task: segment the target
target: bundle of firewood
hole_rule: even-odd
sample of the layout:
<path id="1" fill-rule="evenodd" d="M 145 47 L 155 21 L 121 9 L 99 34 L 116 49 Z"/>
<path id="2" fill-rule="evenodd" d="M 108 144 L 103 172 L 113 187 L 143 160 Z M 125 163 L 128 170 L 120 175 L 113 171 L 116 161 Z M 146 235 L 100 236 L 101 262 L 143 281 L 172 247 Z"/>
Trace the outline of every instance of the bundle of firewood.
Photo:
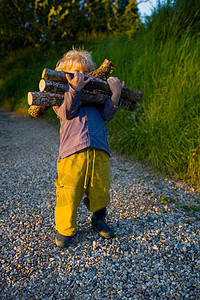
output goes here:
<path id="1" fill-rule="evenodd" d="M 64 94 L 67 81 L 66 74 L 69 74 L 72 79 L 74 74 L 61 71 L 57 71 L 48 69 L 44 69 L 42 73 L 42 78 L 39 83 L 39 92 L 28 92 L 28 103 L 30 106 L 28 110 L 29 114 L 34 117 L 40 117 L 52 106 L 60 106 L 64 98 Z M 108 75 L 112 72 L 113 68 L 112 62 L 106 59 L 100 67 L 96 70 L 88 74 L 88 76 L 85 76 L 85 80 L 90 77 L 89 83 L 85 85 L 81 98 L 82 105 L 103 105 L 107 101 L 108 97 L 112 94 L 108 84 L 106 80 Z M 142 92 L 134 90 L 124 87 L 121 94 L 121 108 L 133 111 L 137 108 L 137 102 L 141 101 L 143 96 Z"/>

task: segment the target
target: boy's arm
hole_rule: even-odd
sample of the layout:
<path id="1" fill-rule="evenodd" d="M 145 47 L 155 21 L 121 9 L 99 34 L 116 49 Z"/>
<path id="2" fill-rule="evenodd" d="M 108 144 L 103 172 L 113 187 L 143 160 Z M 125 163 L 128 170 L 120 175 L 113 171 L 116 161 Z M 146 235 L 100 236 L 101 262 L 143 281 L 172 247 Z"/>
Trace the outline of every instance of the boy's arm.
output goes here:
<path id="1" fill-rule="evenodd" d="M 113 104 L 113 105 L 117 106 L 119 105 L 119 101 L 121 94 L 121 92 L 124 86 L 124 81 L 121 83 L 119 79 L 116 77 L 109 77 L 107 81 L 109 85 L 110 89 L 112 93 L 111 100 Z"/>
<path id="2" fill-rule="evenodd" d="M 90 79 L 84 80 L 84 74 L 83 74 L 79 72 L 75 71 L 73 79 L 67 74 L 66 73 L 66 77 L 69 83 L 68 83 L 66 87 L 64 96 L 64 100 L 60 107 L 58 108 L 54 108 L 54 110 L 58 116 L 59 118 L 64 119 L 68 119 L 68 120 L 73 118 L 77 112 L 80 105 L 80 101 L 82 93 L 82 88 L 88 83 Z"/>
<path id="3" fill-rule="evenodd" d="M 80 101 L 82 93 L 82 91 L 77 91 L 74 89 L 68 84 L 67 85 L 65 89 L 64 99 L 62 103 L 59 107 L 54 107 L 54 110 L 59 118 L 62 119 L 68 119 L 68 120 L 73 118 L 77 112 L 80 105 Z"/>
<path id="4" fill-rule="evenodd" d="M 120 101 L 121 91 L 124 86 L 124 81 L 121 83 L 119 79 L 116 77 L 110 77 L 107 81 L 109 85 L 112 95 L 106 102 L 102 111 L 102 115 L 105 121 L 110 121 L 114 116 L 120 105 Z"/>

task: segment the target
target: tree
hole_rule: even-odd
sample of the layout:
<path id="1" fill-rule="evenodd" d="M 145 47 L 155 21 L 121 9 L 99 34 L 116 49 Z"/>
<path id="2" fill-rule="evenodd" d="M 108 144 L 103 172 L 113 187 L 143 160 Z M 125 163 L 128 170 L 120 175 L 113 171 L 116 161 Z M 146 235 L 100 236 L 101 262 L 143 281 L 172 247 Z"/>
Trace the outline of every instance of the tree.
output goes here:
<path id="1" fill-rule="evenodd" d="M 111 26 L 114 34 L 118 35 L 119 34 L 124 33 L 130 36 L 139 28 L 140 22 L 138 10 L 137 6 L 137 2 L 134 0 L 129 0 L 131 1 L 125 0 L 117 0 L 113 5 L 114 18 L 111 21 Z"/>
<path id="2" fill-rule="evenodd" d="M 138 27 L 140 23 L 136 0 L 85 0 L 76 1 L 74 0 L 23 0 L 0 0 L 0 41 L 3 49 L 16 49 L 25 46 L 29 46 L 48 45 L 53 41 L 57 43 L 66 38 L 76 39 L 78 35 L 84 34 L 86 31 L 90 33 L 94 31 L 101 33 L 115 34 L 116 35 L 124 33 L 130 36 Z"/>
<path id="3" fill-rule="evenodd" d="M 118 0 L 114 1 L 110 0 L 103 0 L 101 1 L 97 0 L 91 1 L 93 0 L 84 0 L 84 13 L 88 21 L 88 30 L 90 33 L 93 29 L 98 32 L 106 32 L 117 35 L 123 33 L 130 35 L 138 29 L 140 23 L 138 9 L 136 0 Z"/>

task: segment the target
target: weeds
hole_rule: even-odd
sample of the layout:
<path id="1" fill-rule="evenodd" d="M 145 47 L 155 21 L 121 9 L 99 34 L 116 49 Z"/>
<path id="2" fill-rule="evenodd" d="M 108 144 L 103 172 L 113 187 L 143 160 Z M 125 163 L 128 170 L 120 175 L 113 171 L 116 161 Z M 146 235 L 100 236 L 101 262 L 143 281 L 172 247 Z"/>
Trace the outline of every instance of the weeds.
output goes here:
<path id="1" fill-rule="evenodd" d="M 200 207 L 199 206 L 191 205 L 187 206 L 189 205 L 183 205 L 179 207 L 185 210 L 185 211 L 190 212 L 190 211 L 193 212 L 199 212 L 200 211 Z"/>
<path id="2" fill-rule="evenodd" d="M 182 209 L 186 212 L 190 212 L 194 213 L 196 212 L 200 212 L 200 206 L 198 205 L 192 205 L 194 204 L 186 205 L 182 205 L 178 204 L 178 203 L 177 199 L 169 198 L 170 197 L 160 195 L 160 197 L 158 199 L 159 202 L 163 204 L 172 204 L 173 206 L 172 210 L 177 211 L 177 209 Z"/>
<path id="3" fill-rule="evenodd" d="M 163 204 L 173 204 L 173 205 L 177 204 L 177 200 L 172 198 L 169 198 L 165 196 L 162 196 L 158 199 L 160 203 L 161 202 Z"/>
<path id="4" fill-rule="evenodd" d="M 138 36 L 135 40 L 129 41 L 122 39 L 111 39 L 105 43 L 102 42 L 94 53 L 94 55 L 100 62 L 105 57 L 113 61 L 115 67 L 113 76 L 118 76 L 121 80 L 125 80 L 126 86 L 142 91 L 144 95 L 143 100 L 139 105 L 135 112 L 119 111 L 116 118 L 109 122 L 109 130 L 111 146 L 123 153 L 131 154 L 132 156 L 144 159 L 148 159 L 155 167 L 190 183 L 200 185 L 200 156 L 199 152 L 200 138 L 200 104 L 199 100 L 200 82 L 200 46 L 198 41 L 187 35 L 178 40 L 172 39 L 160 44 L 153 40 L 153 35 L 150 33 L 144 35 Z"/>

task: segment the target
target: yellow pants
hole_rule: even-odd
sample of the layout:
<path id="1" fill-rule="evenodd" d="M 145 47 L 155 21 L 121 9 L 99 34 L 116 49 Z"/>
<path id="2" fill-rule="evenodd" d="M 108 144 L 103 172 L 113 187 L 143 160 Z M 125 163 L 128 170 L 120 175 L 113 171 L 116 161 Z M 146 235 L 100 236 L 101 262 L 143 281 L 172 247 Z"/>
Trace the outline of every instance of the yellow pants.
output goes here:
<path id="1" fill-rule="evenodd" d="M 108 205 L 110 201 L 109 191 L 110 187 L 110 159 L 108 154 L 104 151 L 93 148 L 87 148 L 70 156 L 60 160 L 57 164 L 58 178 L 55 182 L 57 188 L 56 192 L 57 200 L 55 211 L 55 229 L 61 234 L 67 236 L 71 236 L 75 234 L 77 225 L 77 209 L 85 193 L 88 199 L 87 203 L 85 203 L 91 212 L 96 212 Z"/>

